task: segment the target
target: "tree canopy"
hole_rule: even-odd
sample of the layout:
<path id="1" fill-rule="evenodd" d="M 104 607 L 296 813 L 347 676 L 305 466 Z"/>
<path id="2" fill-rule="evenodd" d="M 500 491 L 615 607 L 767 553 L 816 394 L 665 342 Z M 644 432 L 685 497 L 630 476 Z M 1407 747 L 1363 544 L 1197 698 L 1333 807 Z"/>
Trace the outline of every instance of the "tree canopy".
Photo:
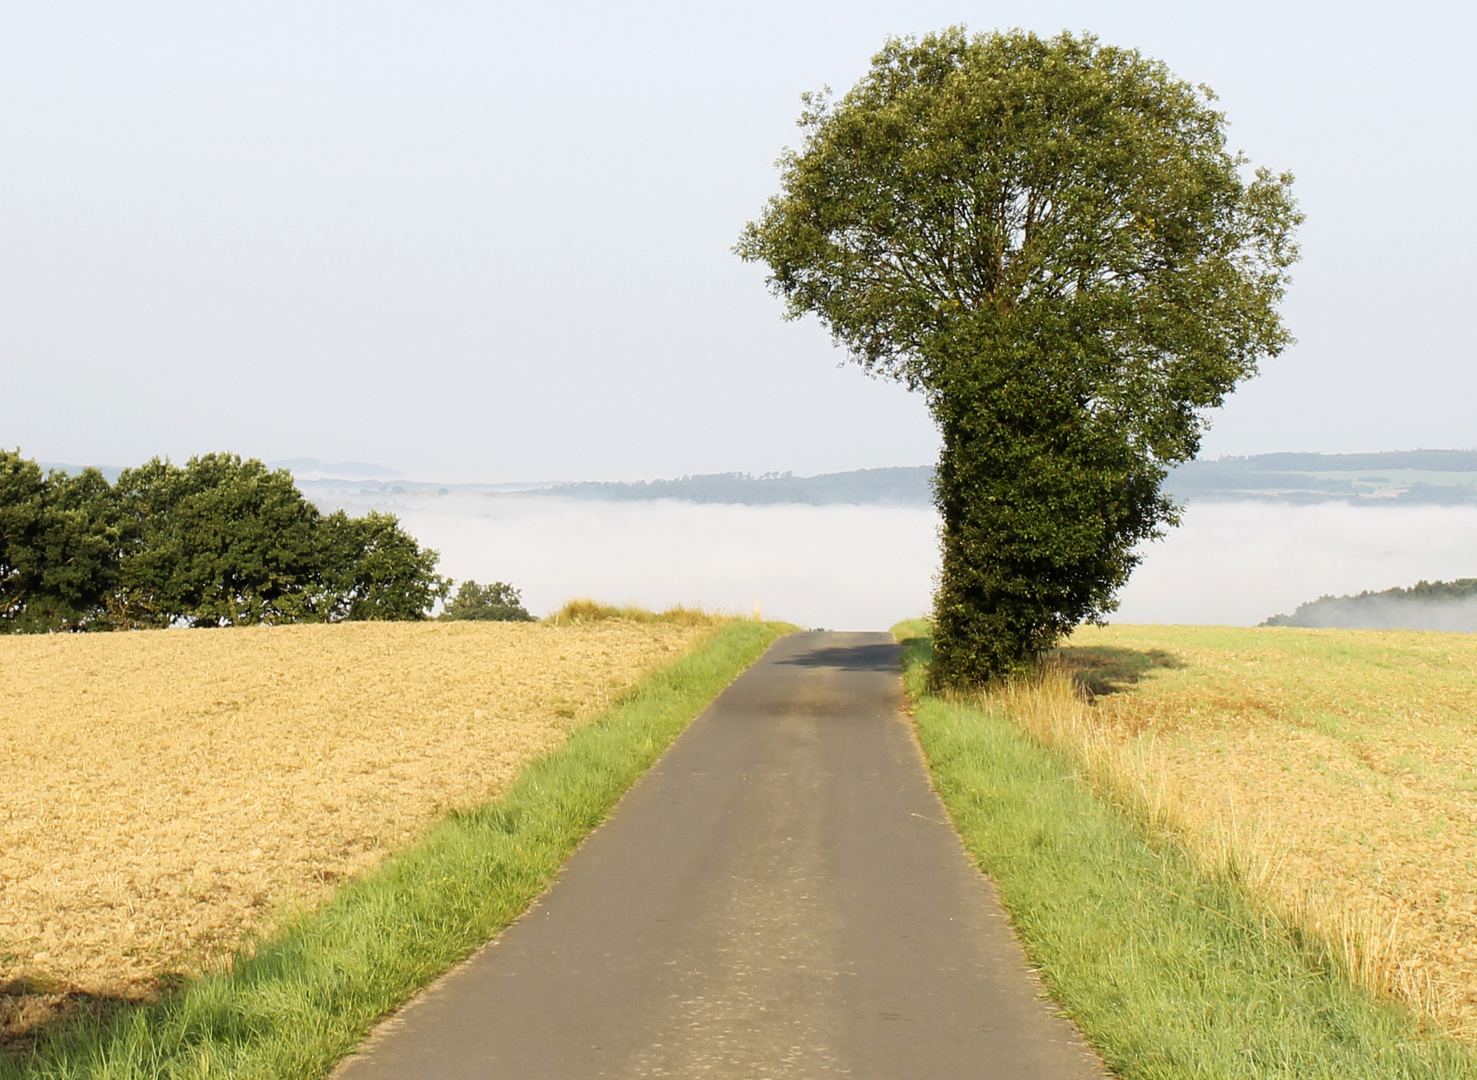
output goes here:
<path id="1" fill-rule="evenodd" d="M 805 144 L 781 159 L 781 190 L 742 235 L 737 253 L 770 267 L 769 281 L 793 318 L 815 313 L 860 366 L 924 392 L 944 437 L 934 490 L 944 520 L 941 586 L 935 602 L 935 672 L 940 681 L 972 684 L 1013 670 L 1079 622 L 1107 614 L 1137 559 L 1133 548 L 1175 520 L 1175 508 L 1159 491 L 1167 466 L 1193 458 L 1211 410 L 1267 356 L 1278 354 L 1291 340 L 1277 312 L 1296 253 L 1291 175 L 1255 170 L 1226 148 L 1225 121 L 1208 89 L 1182 82 L 1158 61 L 1069 32 L 1048 40 L 1021 31 L 972 36 L 957 27 L 928 37 L 890 39 L 859 83 L 843 96 L 807 94 L 800 122 Z"/>
<path id="2" fill-rule="evenodd" d="M 372 512 L 356 519 L 339 510 L 325 516 L 298 490 L 290 473 L 227 453 L 193 458 L 183 467 L 157 459 L 123 472 L 111 487 L 98 470 L 43 475 L 37 465 L 14 452 L 0 451 L 0 632 L 143 628 L 176 625 L 211 626 L 426 617 L 451 584 L 435 572 L 438 556 L 402 530 L 394 515 Z"/>
<path id="3" fill-rule="evenodd" d="M 7 627 L 26 630 L 83 629 L 98 620 L 103 604 L 117 582 L 117 532 L 111 521 L 108 483 L 95 468 L 74 476 L 59 474 L 43 475 L 35 463 L 0 450 L 0 631 Z"/>
<path id="4" fill-rule="evenodd" d="M 487 585 L 479 585 L 474 579 L 461 582 L 456 594 L 447 605 L 440 619 L 454 621 L 465 620 L 478 621 L 531 622 L 533 618 L 523 605 L 520 590 L 505 582 L 493 582 Z"/>

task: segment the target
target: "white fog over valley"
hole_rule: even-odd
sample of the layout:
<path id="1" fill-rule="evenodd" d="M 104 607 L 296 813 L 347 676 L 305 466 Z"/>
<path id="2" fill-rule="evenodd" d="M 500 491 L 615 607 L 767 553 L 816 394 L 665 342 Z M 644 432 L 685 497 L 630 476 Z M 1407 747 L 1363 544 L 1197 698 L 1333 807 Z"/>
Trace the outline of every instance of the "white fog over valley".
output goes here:
<path id="1" fill-rule="evenodd" d="M 758 601 L 765 615 L 810 627 L 868 630 L 926 613 L 937 563 L 936 514 L 926 507 L 697 504 L 672 500 L 609 502 L 530 495 L 434 492 L 402 495 L 317 496 L 320 505 L 393 511 L 425 543 L 442 552 L 442 571 L 458 579 L 506 580 L 521 588 L 529 610 L 541 615 L 580 595 L 657 608 L 686 603 L 748 615 Z M 1477 506 L 1358 507 L 1336 502 L 1308 506 L 1250 502 L 1191 503 L 1182 526 L 1148 548 L 1113 621 L 1253 625 L 1320 597 L 1475 575 Z"/>

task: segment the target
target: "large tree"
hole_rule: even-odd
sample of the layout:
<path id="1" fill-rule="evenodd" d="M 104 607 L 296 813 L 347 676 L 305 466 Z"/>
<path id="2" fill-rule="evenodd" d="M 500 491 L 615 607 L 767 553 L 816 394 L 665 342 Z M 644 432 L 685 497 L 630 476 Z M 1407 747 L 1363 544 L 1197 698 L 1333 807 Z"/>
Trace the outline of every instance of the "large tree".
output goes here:
<path id="1" fill-rule="evenodd" d="M 970 36 L 958 27 L 932 36 L 889 40 L 863 79 L 844 96 L 806 95 L 803 147 L 783 157 L 781 190 L 739 240 L 739 255 L 769 264 L 771 285 L 795 318 L 815 313 L 860 366 L 925 393 L 944 443 L 934 487 L 942 518 L 942 568 L 934 615 L 936 683 L 976 685 L 1019 668 L 1080 622 L 1104 617 L 1137 561 L 1135 547 L 1177 520 L 1160 487 L 1168 466 L 1194 457 L 1211 408 L 1290 341 L 1276 311 L 1296 256 L 1291 175 L 1255 171 L 1226 148 L 1225 121 L 1208 89 L 1179 81 L 1162 63 L 1083 35 L 1045 39 L 1023 32 Z"/>
<path id="2" fill-rule="evenodd" d="M 138 623 L 164 625 L 183 618 L 196 626 L 244 625 L 325 619 L 327 615 L 322 576 L 323 563 L 318 510 L 300 494 L 288 470 L 270 470 L 259 461 L 230 454 L 207 454 L 190 460 L 184 469 L 156 458 L 140 468 L 124 470 L 115 486 L 125 540 L 120 576 Z"/>

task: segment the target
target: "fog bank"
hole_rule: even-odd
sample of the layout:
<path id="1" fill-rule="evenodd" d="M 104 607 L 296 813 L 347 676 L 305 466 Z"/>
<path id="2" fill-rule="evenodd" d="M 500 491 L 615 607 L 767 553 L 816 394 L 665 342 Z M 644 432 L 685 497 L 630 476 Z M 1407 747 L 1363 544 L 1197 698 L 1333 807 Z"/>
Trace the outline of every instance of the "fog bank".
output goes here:
<path id="1" fill-rule="evenodd" d="M 1162 541 L 1144 547 L 1145 558 L 1125 590 L 1113 622 L 1254 625 L 1317 598 L 1413 585 L 1417 581 L 1477 576 L 1477 506 L 1352 506 L 1342 502 L 1302 506 L 1260 502 L 1192 503 L 1185 512 L 1183 524 Z"/>
<path id="2" fill-rule="evenodd" d="M 1277 621 L 1277 625 L 1317 628 L 1377 629 L 1401 629 L 1458 632 L 1477 632 L 1477 595 L 1444 601 L 1418 600 L 1381 596 L 1329 596 L 1300 606 L 1292 615 Z"/>
<path id="3" fill-rule="evenodd" d="M 543 616 L 576 596 L 661 609 L 681 603 L 748 615 L 757 602 L 766 616 L 829 629 L 886 629 L 897 621 L 923 613 L 929 604 L 936 561 L 935 515 L 931 509 L 909 507 L 696 504 L 671 501 L 637 502 L 587 501 L 546 496 L 454 494 L 337 504 L 359 513 L 372 505 L 395 512 L 418 539 L 442 553 L 441 571 L 459 579 L 504 580 L 520 588 L 529 611 Z"/>
<path id="4" fill-rule="evenodd" d="M 340 495 L 318 501 L 360 513 L 373 507 L 397 513 L 414 536 L 442 553 L 441 571 L 458 579 L 505 580 L 521 588 L 529 610 L 542 616 L 577 595 L 656 608 L 683 603 L 748 614 L 758 600 L 766 616 L 835 629 L 880 629 L 928 611 L 938 560 L 936 514 L 926 507 L 693 504 L 669 500 L 617 502 L 528 495 L 453 492 L 439 497 L 433 493 Z M 1191 503 L 1182 526 L 1144 549 L 1145 559 L 1125 589 L 1114 622 L 1202 623 L 1251 626 L 1317 598 L 1411 585 L 1417 581 L 1477 576 L 1477 506 L 1353 506 L 1336 502 L 1304 506 L 1262 502 Z"/>

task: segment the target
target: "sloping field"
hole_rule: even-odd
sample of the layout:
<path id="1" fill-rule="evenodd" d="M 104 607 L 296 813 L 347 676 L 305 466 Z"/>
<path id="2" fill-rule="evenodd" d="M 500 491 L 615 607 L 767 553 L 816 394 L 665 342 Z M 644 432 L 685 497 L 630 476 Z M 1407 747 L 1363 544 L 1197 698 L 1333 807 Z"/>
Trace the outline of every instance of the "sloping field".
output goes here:
<path id="1" fill-rule="evenodd" d="M 503 791 L 528 759 L 554 745 L 647 671 L 670 662 L 712 631 L 704 626 L 612 620 L 560 626 L 496 623 L 388 623 L 0 638 L 0 944 L 0 987 L 55 985 L 113 994 L 135 993 L 168 972 L 193 970 L 292 906 L 317 901 L 333 883 L 412 839 L 451 808 L 483 802 Z"/>
<path id="2" fill-rule="evenodd" d="M 1097 781 L 1183 834 L 1210 863 L 1234 862 L 1270 905 L 1326 939 L 1358 980 L 1376 991 L 1393 994 L 1467 1039 L 1477 1038 L 1477 636 L 1410 632 L 1133 626 L 1079 630 L 1060 654 L 1062 664 L 1097 693 L 1089 706 L 1061 681 L 1018 692 L 1011 709 L 1041 738 L 1077 753 Z"/>

